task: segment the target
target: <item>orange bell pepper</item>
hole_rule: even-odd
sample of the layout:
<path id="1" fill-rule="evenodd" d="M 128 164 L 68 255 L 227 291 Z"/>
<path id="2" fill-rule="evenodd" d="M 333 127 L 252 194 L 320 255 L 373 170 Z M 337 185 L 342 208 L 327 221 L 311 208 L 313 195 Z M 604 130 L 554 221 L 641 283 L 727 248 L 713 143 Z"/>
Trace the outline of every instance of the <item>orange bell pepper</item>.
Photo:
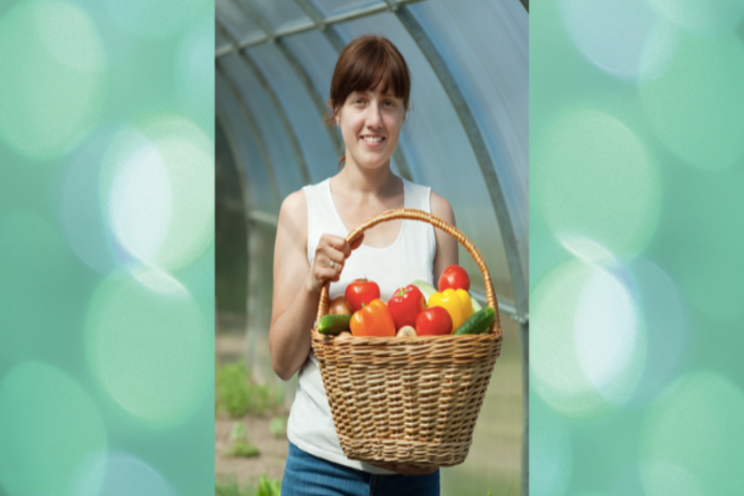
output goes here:
<path id="1" fill-rule="evenodd" d="M 378 298 L 363 306 L 361 310 L 355 312 L 352 316 L 350 323 L 351 333 L 355 336 L 395 337 L 396 331 L 394 321 L 387 308 L 387 306 L 382 300 Z"/>

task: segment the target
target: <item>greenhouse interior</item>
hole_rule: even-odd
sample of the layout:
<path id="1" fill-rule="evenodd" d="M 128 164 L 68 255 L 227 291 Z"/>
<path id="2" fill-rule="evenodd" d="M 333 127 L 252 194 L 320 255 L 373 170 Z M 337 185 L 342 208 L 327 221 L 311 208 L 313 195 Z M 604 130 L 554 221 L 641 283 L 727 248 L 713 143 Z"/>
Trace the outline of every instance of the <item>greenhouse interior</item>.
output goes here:
<path id="1" fill-rule="evenodd" d="M 528 495 L 527 433 L 528 247 L 528 5 L 517 0 L 384 0 L 216 0 L 215 90 L 216 94 L 216 290 L 217 310 L 216 358 L 216 485 L 244 487 L 281 482 L 287 451 L 286 420 L 297 386 L 297 374 L 287 383 L 274 374 L 268 344 L 272 307 L 273 258 L 279 208 L 288 194 L 337 174 L 345 145 L 338 127 L 324 124 L 333 71 L 341 49 L 354 39 L 365 34 L 384 36 L 394 43 L 407 61 L 411 75 L 411 103 L 390 168 L 401 178 L 429 187 L 452 204 L 458 229 L 477 247 L 487 266 L 497 298 L 503 341 L 474 431 L 466 462 L 441 469 L 441 495 Z M 486 304 L 485 278 L 468 252 L 460 245 L 459 260 L 471 279 L 470 295 Z M 241 391 L 228 390 L 242 380 Z"/>

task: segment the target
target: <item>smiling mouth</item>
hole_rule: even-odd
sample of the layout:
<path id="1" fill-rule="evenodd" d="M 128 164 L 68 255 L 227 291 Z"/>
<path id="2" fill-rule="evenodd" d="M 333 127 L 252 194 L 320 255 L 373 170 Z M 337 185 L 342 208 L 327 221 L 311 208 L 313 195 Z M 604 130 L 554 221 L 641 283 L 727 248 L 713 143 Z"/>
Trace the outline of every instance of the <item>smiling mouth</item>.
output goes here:
<path id="1" fill-rule="evenodd" d="M 362 138 L 365 142 L 370 143 L 379 143 L 384 140 L 384 138 L 380 136 L 362 136 Z"/>

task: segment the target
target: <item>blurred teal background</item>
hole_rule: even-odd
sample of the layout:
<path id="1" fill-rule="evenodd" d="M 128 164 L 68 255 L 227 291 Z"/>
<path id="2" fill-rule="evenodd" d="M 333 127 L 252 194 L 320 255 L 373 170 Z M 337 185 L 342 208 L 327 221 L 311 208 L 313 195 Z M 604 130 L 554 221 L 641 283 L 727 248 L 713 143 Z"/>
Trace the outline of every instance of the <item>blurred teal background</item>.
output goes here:
<path id="1" fill-rule="evenodd" d="M 558 0 L 532 3 L 530 25 L 530 288 L 532 320 L 530 347 L 530 486 L 532 496 L 589 495 L 731 495 L 742 494 L 744 454 L 744 399 L 741 358 L 744 318 L 741 284 L 744 274 L 744 11 L 743 1 L 591 0 Z"/>
<path id="2" fill-rule="evenodd" d="M 0 495 L 205 495 L 214 491 L 214 131 L 214 3 L 206 1 L 145 0 L 34 0 L 0 3 Z"/>

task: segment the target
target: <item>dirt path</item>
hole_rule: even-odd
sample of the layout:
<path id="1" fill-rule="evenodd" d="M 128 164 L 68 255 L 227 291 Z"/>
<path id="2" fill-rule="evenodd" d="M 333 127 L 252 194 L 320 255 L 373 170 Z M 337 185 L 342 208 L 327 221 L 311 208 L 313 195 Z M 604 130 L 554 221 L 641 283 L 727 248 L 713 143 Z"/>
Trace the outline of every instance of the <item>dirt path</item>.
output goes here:
<path id="1" fill-rule="evenodd" d="M 269 432 L 270 418 L 247 416 L 240 420 L 224 419 L 216 418 L 215 433 L 215 466 L 216 478 L 231 477 L 237 480 L 242 485 L 249 484 L 255 487 L 261 474 L 266 474 L 268 478 L 282 480 L 285 463 L 288 452 L 288 446 L 286 437 L 279 439 Z M 258 447 L 259 453 L 258 457 L 244 458 L 234 458 L 222 456 L 229 443 L 229 436 L 235 422 L 243 422 L 251 443 Z"/>

